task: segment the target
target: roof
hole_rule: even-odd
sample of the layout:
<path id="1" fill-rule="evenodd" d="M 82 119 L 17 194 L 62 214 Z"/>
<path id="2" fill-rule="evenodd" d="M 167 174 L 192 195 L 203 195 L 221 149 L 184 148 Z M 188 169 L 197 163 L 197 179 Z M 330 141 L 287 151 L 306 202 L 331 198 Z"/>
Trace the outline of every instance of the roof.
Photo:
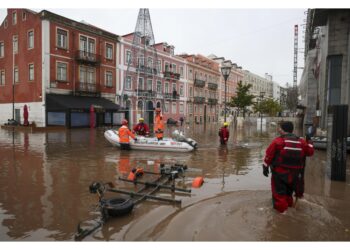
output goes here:
<path id="1" fill-rule="evenodd" d="M 46 106 L 48 111 L 55 111 L 69 109 L 80 109 L 89 110 L 91 106 L 102 108 L 106 110 L 112 110 L 116 111 L 119 110 L 120 106 L 105 98 L 95 97 L 76 96 L 70 95 L 48 94 L 46 96 Z"/>

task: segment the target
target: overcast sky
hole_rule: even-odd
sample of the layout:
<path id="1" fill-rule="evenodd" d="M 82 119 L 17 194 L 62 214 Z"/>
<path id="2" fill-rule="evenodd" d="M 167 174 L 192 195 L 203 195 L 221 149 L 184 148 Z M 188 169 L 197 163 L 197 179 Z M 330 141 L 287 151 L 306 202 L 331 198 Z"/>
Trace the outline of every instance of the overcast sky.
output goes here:
<path id="1" fill-rule="evenodd" d="M 299 51 L 303 52 L 304 45 L 303 41 L 305 16 L 306 8 L 256 9 L 198 9 L 150 8 L 151 19 L 156 43 L 165 42 L 175 46 L 175 53 L 201 54 L 206 56 L 212 54 L 229 59 L 246 69 L 263 77 L 266 72 L 273 76 L 273 80 L 283 85 L 287 82 L 292 83 L 293 77 L 294 25 L 299 24 Z M 84 21 L 101 28 L 119 35 L 123 35 L 134 31 L 139 9 L 124 8 L 102 9 L 85 9 L 79 8 L 71 9 L 45 8 L 50 11 L 77 21 Z M 303 67 L 303 53 L 298 53 L 299 67 Z M 1 23 L 7 14 L 4 7 L 0 12 Z M 299 80 L 303 70 L 298 70 L 298 78 Z M 31 8 L 36 11 L 43 10 Z"/>

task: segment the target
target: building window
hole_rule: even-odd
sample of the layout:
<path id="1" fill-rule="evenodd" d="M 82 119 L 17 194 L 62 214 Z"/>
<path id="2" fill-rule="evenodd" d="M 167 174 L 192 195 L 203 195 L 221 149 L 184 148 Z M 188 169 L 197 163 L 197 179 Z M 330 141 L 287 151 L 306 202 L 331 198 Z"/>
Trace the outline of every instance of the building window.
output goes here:
<path id="1" fill-rule="evenodd" d="M 6 71 L 2 70 L 0 72 L 0 84 L 1 86 L 5 85 L 5 72 Z"/>
<path id="2" fill-rule="evenodd" d="M 2 40 L 0 43 L 0 58 L 4 57 L 4 43 Z"/>
<path id="3" fill-rule="evenodd" d="M 180 76 L 183 77 L 184 69 L 183 67 L 180 67 Z"/>
<path id="4" fill-rule="evenodd" d="M 169 104 L 167 101 L 164 106 L 164 112 L 167 113 L 168 113 L 169 109 Z"/>
<path id="5" fill-rule="evenodd" d="M 177 69 L 176 66 L 177 68 L 176 64 L 172 64 L 172 71 L 173 73 L 177 73 Z"/>
<path id="6" fill-rule="evenodd" d="M 168 72 L 169 70 L 169 63 L 165 63 L 165 72 Z"/>
<path id="7" fill-rule="evenodd" d="M 4 25 L 5 30 L 8 26 L 8 22 L 7 19 L 6 20 L 5 18 Z"/>
<path id="8" fill-rule="evenodd" d="M 165 84 L 165 90 L 164 91 L 165 93 L 169 93 L 169 84 L 167 81 Z"/>
<path id="9" fill-rule="evenodd" d="M 180 96 L 184 96 L 184 93 L 183 88 L 184 90 L 183 85 L 180 85 L 180 89 L 179 92 Z"/>
<path id="10" fill-rule="evenodd" d="M 143 90 L 143 78 L 139 78 L 138 86 L 138 90 Z"/>
<path id="11" fill-rule="evenodd" d="M 177 112 L 177 107 L 176 102 L 173 102 L 172 105 L 172 114 L 176 114 Z"/>
<path id="12" fill-rule="evenodd" d="M 110 71 L 106 71 L 105 85 L 108 87 L 112 87 L 112 72 Z"/>
<path id="13" fill-rule="evenodd" d="M 13 36 L 13 53 L 16 53 L 14 54 L 18 53 L 18 36 L 16 35 L 17 36 Z"/>
<path id="14" fill-rule="evenodd" d="M 161 89 L 161 81 L 157 81 L 157 90 L 156 88 L 157 93 L 161 93 L 162 92 Z"/>
<path id="15" fill-rule="evenodd" d="M 147 61 L 147 65 L 149 68 L 153 68 L 153 59 L 150 57 L 148 57 Z"/>
<path id="16" fill-rule="evenodd" d="M 12 24 L 15 25 L 17 24 L 17 13 L 15 10 L 12 14 Z"/>
<path id="17" fill-rule="evenodd" d="M 27 16 L 27 14 L 24 10 L 22 13 L 22 21 L 25 21 Z"/>
<path id="18" fill-rule="evenodd" d="M 126 62 L 127 64 L 131 63 L 131 51 L 127 50 L 126 53 Z"/>
<path id="19" fill-rule="evenodd" d="M 152 91 L 152 87 L 153 83 L 152 84 L 152 79 L 148 79 L 147 82 L 147 90 L 148 90 Z"/>
<path id="20" fill-rule="evenodd" d="M 30 49 L 34 48 L 34 31 L 32 30 L 28 32 L 28 49 Z"/>
<path id="21" fill-rule="evenodd" d="M 138 58 L 138 66 L 141 67 L 139 66 L 144 66 L 144 60 L 143 56 L 142 56 Z"/>
<path id="22" fill-rule="evenodd" d="M 113 45 L 108 43 L 106 45 L 106 58 L 112 60 L 113 58 Z"/>
<path id="23" fill-rule="evenodd" d="M 126 89 L 130 90 L 131 88 L 131 76 L 127 76 L 126 78 L 125 89 Z"/>
<path id="24" fill-rule="evenodd" d="M 177 91 L 176 86 L 176 84 L 174 82 L 172 86 L 172 91 Z"/>
<path id="25" fill-rule="evenodd" d="M 63 63 L 59 62 L 57 64 L 57 81 L 67 81 L 67 63 Z"/>
<path id="26" fill-rule="evenodd" d="M 161 72 L 161 67 L 162 63 L 161 65 L 161 60 L 158 60 L 157 65 L 157 74 Z"/>
<path id="27" fill-rule="evenodd" d="M 18 83 L 19 81 L 19 71 L 17 67 L 15 67 L 14 72 L 14 77 L 15 83 Z"/>
<path id="28" fill-rule="evenodd" d="M 193 95 L 193 89 L 194 88 L 190 87 L 189 92 L 189 96 L 192 97 Z"/>
<path id="29" fill-rule="evenodd" d="M 179 106 L 179 113 L 183 114 L 184 112 L 184 104 L 181 103 Z"/>
<path id="30" fill-rule="evenodd" d="M 192 79 L 193 75 L 192 69 L 190 69 L 189 72 L 189 79 Z"/>
<path id="31" fill-rule="evenodd" d="M 68 32 L 66 30 L 58 29 L 57 28 L 57 32 L 56 43 L 57 47 L 65 49 L 67 49 L 67 40 Z"/>
<path id="32" fill-rule="evenodd" d="M 29 74 L 28 75 L 29 81 L 34 81 L 34 64 L 29 64 Z"/>

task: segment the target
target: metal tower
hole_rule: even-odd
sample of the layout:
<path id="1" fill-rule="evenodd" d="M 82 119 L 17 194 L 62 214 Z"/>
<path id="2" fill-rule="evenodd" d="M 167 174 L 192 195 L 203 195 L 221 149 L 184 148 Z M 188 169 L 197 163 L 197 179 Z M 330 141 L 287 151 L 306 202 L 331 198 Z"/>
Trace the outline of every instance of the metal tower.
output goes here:
<path id="1" fill-rule="evenodd" d="M 294 61 L 293 78 L 293 88 L 296 88 L 297 86 L 297 72 L 298 66 L 297 68 L 298 62 L 298 25 L 295 25 L 294 28 Z"/>
<path id="2" fill-rule="evenodd" d="M 155 89 L 156 80 L 160 77 L 160 67 L 155 46 L 154 47 L 155 41 L 150 16 L 149 9 L 140 9 L 139 12 L 132 42 L 131 52 L 127 58 L 127 69 L 124 77 L 123 86 L 121 94 L 121 104 L 127 100 L 131 97 L 134 102 L 136 113 L 138 117 L 143 116 L 150 122 L 153 123 L 153 104 L 150 100 L 155 99 L 157 95 Z M 124 94 L 125 87 L 131 88 L 133 94 Z"/>

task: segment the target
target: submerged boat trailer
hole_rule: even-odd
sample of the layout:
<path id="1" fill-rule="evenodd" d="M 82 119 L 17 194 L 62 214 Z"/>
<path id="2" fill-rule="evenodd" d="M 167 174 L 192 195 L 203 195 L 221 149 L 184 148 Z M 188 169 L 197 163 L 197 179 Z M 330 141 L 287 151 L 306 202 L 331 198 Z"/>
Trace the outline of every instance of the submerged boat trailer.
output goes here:
<path id="1" fill-rule="evenodd" d="M 99 228 L 111 217 L 121 216 L 130 213 L 135 205 L 147 199 L 150 199 L 167 202 L 178 204 L 181 204 L 181 200 L 165 198 L 153 195 L 153 194 L 160 189 L 167 189 L 172 191 L 170 192 L 176 192 L 191 193 L 191 189 L 179 188 L 175 186 L 175 179 L 183 176 L 188 166 L 181 164 L 176 164 L 172 165 L 160 164 L 160 172 L 155 172 L 145 171 L 141 168 L 134 168 L 130 173 L 127 179 L 119 177 L 119 181 L 134 183 L 134 185 L 144 185 L 140 189 L 135 192 L 118 189 L 117 190 L 111 182 L 104 183 L 98 182 L 93 182 L 89 187 L 90 193 L 96 193 L 99 197 L 98 207 L 101 213 L 101 217 L 97 220 L 95 220 L 96 225 L 88 229 L 83 229 L 80 222 L 77 228 L 77 232 L 74 236 L 75 240 L 82 240 Z M 104 192 L 111 192 L 129 195 L 129 199 L 118 198 L 104 199 Z M 154 180 L 149 182 L 138 180 L 142 175 L 154 175 L 158 177 Z M 171 182 L 171 184 L 167 183 Z"/>

